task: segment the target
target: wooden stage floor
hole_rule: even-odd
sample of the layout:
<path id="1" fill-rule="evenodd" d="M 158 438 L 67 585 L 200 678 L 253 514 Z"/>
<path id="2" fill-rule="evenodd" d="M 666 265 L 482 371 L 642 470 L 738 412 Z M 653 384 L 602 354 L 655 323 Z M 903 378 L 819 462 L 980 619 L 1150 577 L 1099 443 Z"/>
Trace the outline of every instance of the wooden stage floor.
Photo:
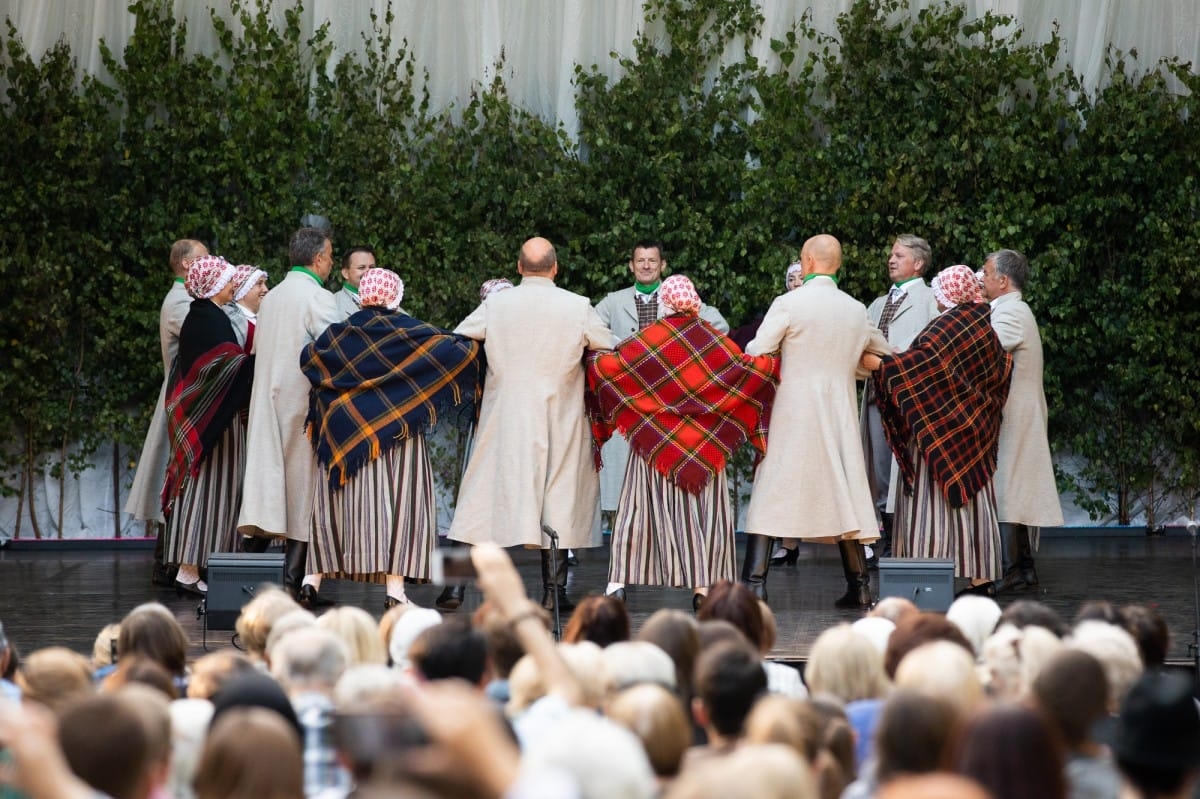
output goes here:
<path id="1" fill-rule="evenodd" d="M 20 542 L 0 548 L 0 617 L 9 638 L 23 652 L 58 644 L 89 655 L 96 632 L 140 603 L 157 599 L 174 612 L 189 636 L 192 658 L 203 653 L 204 628 L 196 613 L 197 600 L 177 597 L 175 591 L 150 584 L 152 553 L 144 542 L 91 543 L 86 549 L 56 543 Z M 1136 530 L 1105 531 L 1090 528 L 1047 531 L 1037 560 L 1042 589 L 1037 596 L 1070 620 L 1083 600 L 1106 599 L 1118 604 L 1145 603 L 1156 606 L 1167 620 L 1171 634 L 1169 660 L 1180 665 L 1193 663 L 1191 646 L 1196 625 L 1194 540 L 1175 529 L 1165 536 L 1148 537 Z M 817 635 L 831 625 L 857 618 L 859 612 L 834 610 L 831 604 L 844 588 L 834 547 L 805 545 L 798 564 L 772 569 L 769 581 L 770 603 L 776 614 L 779 633 L 773 657 L 785 661 L 803 661 Z M 684 590 L 633 586 L 628 589 L 628 606 L 635 628 L 656 609 L 667 607 L 690 611 L 690 593 Z M 569 590 L 574 599 L 605 588 L 608 547 L 578 552 L 580 564 L 571 571 Z M 377 617 L 383 612 L 383 586 L 328 580 L 322 592 L 341 603 L 359 605 Z M 537 554 L 516 549 L 512 552 L 532 596 L 540 596 Z M 408 596 L 419 605 L 432 606 L 439 589 L 435 585 L 410 586 Z M 231 633 L 223 631 L 209 631 L 206 642 L 210 650 L 230 645 Z M 473 587 L 459 613 L 470 613 L 482 599 Z M 1013 594 L 1000 597 L 1001 604 L 1033 594 Z"/>

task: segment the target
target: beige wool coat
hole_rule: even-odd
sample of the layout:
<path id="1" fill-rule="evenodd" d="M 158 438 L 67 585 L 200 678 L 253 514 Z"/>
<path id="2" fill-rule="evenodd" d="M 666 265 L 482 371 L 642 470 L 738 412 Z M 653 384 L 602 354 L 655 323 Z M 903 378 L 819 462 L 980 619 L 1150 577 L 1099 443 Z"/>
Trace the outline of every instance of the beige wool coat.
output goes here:
<path id="1" fill-rule="evenodd" d="M 164 521 L 161 506 L 161 496 L 165 480 L 165 472 L 170 449 L 167 433 L 167 421 L 165 409 L 166 394 L 171 372 L 178 350 L 179 332 L 189 310 L 193 298 L 187 293 L 182 280 L 176 279 L 162 302 L 159 319 L 160 350 L 163 363 L 164 378 L 156 402 L 150 426 L 145 437 L 138 465 L 124 511 L 140 521 Z"/>
<path id="2" fill-rule="evenodd" d="M 599 483 L 593 461 L 590 428 L 583 408 L 584 376 L 581 357 L 587 349 L 611 349 L 613 336 L 586 298 L 557 287 L 548 277 L 525 276 L 517 287 L 491 295 L 456 328 L 455 332 L 483 342 L 488 364 L 484 392 L 472 451 L 462 481 L 448 537 L 468 543 L 494 542 L 502 546 L 525 545 L 550 546 L 540 527 L 545 523 L 558 533 L 560 548 L 586 548 L 601 544 L 598 501 Z"/>
<path id="3" fill-rule="evenodd" d="M 299 367 L 301 349 L 316 339 L 332 323 L 342 321 L 333 297 L 310 273 L 293 270 L 263 298 L 258 315 L 253 347 L 256 359 L 247 430 L 247 452 L 242 505 L 237 530 L 246 535 L 282 536 L 299 541 L 309 541 L 315 493 L 318 482 L 315 452 L 303 429 L 308 410 L 310 384 Z"/>
<path id="4" fill-rule="evenodd" d="M 1043 351 L 1035 317 L 1020 292 L 1012 292 L 993 299 L 991 321 L 1003 347 L 1013 355 L 1013 371 L 1009 395 L 1003 411 L 999 440 L 995 488 L 1000 522 L 1023 524 L 1033 527 L 1062 525 L 1064 520 L 1056 485 L 1048 439 L 1048 416 L 1043 384 Z"/>
<path id="5" fill-rule="evenodd" d="M 888 343 L 869 320 L 864 305 L 840 290 L 831 279 L 818 275 L 801 288 L 775 298 L 754 338 L 745 349 L 749 355 L 781 352 L 781 378 L 771 414 L 766 453 L 757 470 L 747 513 L 746 531 L 764 535 L 831 542 L 845 538 L 870 541 L 879 537 L 860 437 L 856 387 L 860 357 L 866 350 L 881 355 L 891 352 Z"/>

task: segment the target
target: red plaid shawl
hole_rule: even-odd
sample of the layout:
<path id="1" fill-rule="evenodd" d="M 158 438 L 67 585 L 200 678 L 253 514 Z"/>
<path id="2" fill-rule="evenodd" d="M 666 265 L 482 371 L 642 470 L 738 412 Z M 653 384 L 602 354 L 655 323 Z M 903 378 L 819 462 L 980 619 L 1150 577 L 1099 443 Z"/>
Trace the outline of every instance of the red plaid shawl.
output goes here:
<path id="1" fill-rule="evenodd" d="M 252 374 L 254 361 L 236 343 L 224 342 L 217 345 L 196 360 L 186 374 L 174 384 L 166 401 L 167 427 L 171 451 L 161 500 L 164 512 L 169 510 L 182 487 L 183 477 L 197 473 L 203 460 L 232 420 L 230 404 L 243 405 L 248 398 L 248 381 Z"/>
<path id="2" fill-rule="evenodd" d="M 482 388 L 482 349 L 479 343 L 415 319 L 403 313 L 366 308 L 352 315 L 347 322 L 334 324 L 300 354 L 300 367 L 312 385 L 307 426 L 320 463 L 328 468 L 330 488 L 339 488 L 365 464 L 378 457 L 406 437 L 428 431 L 443 416 L 462 426 L 474 420 L 475 405 Z"/>
<path id="3" fill-rule="evenodd" d="M 761 452 L 765 450 L 769 413 L 779 376 L 779 360 L 775 355 L 748 356 L 706 322 L 694 316 L 676 315 L 655 322 L 608 352 L 589 353 L 586 359 L 589 397 L 594 434 L 603 441 L 610 437 L 613 425 L 628 438 L 634 451 L 679 487 L 694 494 L 700 492 L 741 444 L 748 440 Z"/>
<path id="4" fill-rule="evenodd" d="M 935 318 L 916 338 L 908 350 L 885 358 L 873 378 L 887 438 L 900 466 L 906 491 L 911 492 L 914 474 L 907 450 L 913 440 L 929 465 L 931 473 L 952 508 L 962 507 L 983 488 L 995 473 L 1001 412 L 1008 395 L 1012 366 L 1011 356 L 1003 349 L 990 324 L 990 305 L 958 305 Z"/>

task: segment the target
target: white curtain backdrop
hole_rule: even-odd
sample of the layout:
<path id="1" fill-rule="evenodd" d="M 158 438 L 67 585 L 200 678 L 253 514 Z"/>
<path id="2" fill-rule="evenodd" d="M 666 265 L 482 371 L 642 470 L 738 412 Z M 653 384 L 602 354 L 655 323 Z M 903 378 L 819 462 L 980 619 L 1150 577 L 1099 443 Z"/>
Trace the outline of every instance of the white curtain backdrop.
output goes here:
<path id="1" fill-rule="evenodd" d="M 611 52 L 632 55 L 632 41 L 643 25 L 642 0 L 394 0 L 393 47 L 407 46 L 419 68 L 427 71 L 433 108 L 461 107 L 472 88 L 489 84 L 500 61 L 509 95 L 517 105 L 547 120 L 559 120 L 572 135 L 577 129 L 573 80 L 575 65 L 594 66 L 612 79 L 620 76 Z M 970 14 L 977 17 L 989 11 L 1014 17 L 1025 42 L 1045 42 L 1056 22 L 1066 43 L 1065 57 L 1090 92 L 1102 80 L 1105 51 L 1109 43 L 1124 51 L 1136 50 L 1143 70 L 1152 68 L 1160 58 L 1175 56 L 1185 62 L 1200 62 L 1200 0 L 965 0 Z M 101 75 L 100 40 L 120 54 L 135 25 L 126 0 L 0 0 L 0 16 L 11 20 L 28 51 L 39 56 L 60 39 L 66 42 L 83 70 Z M 141 535 L 141 527 L 112 507 L 111 449 L 93 457 L 94 466 L 78 480 L 59 481 L 44 474 L 22 509 L 21 538 L 33 537 L 28 513 L 36 511 L 44 533 L 57 538 L 58 493 L 65 491 L 63 525 L 65 537 L 100 538 L 112 536 L 114 513 L 120 516 L 124 535 Z M 336 57 L 362 49 L 372 10 L 383 19 L 387 0 L 308 0 L 303 22 L 306 33 L 327 22 Z M 837 15 L 847 9 L 851 0 L 762 0 L 763 29 L 753 53 L 761 62 L 773 67 L 770 39 L 781 38 L 807 12 L 818 31 L 835 34 Z M 232 21 L 226 0 L 174 0 L 175 18 L 188 21 L 188 47 L 195 52 L 212 52 L 217 44 L 210 17 L 214 13 Z M 12 536 L 18 524 L 16 498 L 0 498 L 0 545 Z M 1086 514 L 1067 507 L 1068 524 L 1088 524 Z M 449 497 L 440 496 L 441 524 L 447 526 Z M 273 12 L 281 25 L 287 0 L 275 0 Z M 912 12 L 931 4 L 926 0 L 910 0 Z M 132 474 L 124 474 L 120 508 Z M 124 462 L 137 453 L 121 453 Z"/>

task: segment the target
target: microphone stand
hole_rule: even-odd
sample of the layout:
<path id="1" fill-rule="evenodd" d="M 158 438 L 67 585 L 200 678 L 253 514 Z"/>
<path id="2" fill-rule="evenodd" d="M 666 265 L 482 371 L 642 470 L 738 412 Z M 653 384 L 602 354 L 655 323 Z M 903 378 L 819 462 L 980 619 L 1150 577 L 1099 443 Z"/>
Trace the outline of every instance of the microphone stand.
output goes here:
<path id="1" fill-rule="evenodd" d="M 1200 528 L 1200 522 L 1191 518 L 1187 523 L 1187 529 L 1191 539 L 1191 547 L 1193 571 L 1193 580 L 1195 624 L 1192 635 L 1192 642 L 1188 645 L 1193 657 L 1194 677 L 1200 681 L 1200 571 L 1198 571 L 1197 542 L 1197 535 Z"/>
<path id="2" fill-rule="evenodd" d="M 550 541 L 550 565 L 549 572 L 551 580 L 550 592 L 553 598 L 554 639 L 560 642 L 562 635 L 559 599 L 559 587 L 558 574 L 559 562 L 557 557 L 559 541 L 559 537 L 556 531 L 548 525 L 543 523 L 540 528 Z"/>

